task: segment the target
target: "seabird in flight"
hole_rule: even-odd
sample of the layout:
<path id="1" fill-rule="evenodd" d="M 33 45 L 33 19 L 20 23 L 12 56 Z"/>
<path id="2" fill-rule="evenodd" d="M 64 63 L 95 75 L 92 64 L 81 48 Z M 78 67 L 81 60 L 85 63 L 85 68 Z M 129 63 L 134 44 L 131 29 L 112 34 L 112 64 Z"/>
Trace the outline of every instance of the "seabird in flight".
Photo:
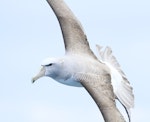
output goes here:
<path id="1" fill-rule="evenodd" d="M 58 58 L 49 58 L 45 59 L 42 63 L 42 67 L 40 71 L 32 80 L 34 82 L 41 77 L 46 76 L 50 77 L 55 80 L 63 84 L 78 87 L 84 87 L 89 93 L 94 100 L 101 112 L 105 121 L 106 122 L 125 122 L 125 120 L 116 106 L 115 99 L 119 100 L 121 104 L 125 107 L 130 121 L 130 110 L 134 105 L 134 97 L 132 88 L 130 84 L 125 75 L 121 69 L 116 59 L 112 54 L 111 48 L 107 47 L 102 51 L 100 45 L 96 45 L 99 53 L 99 59 L 96 57 L 90 48 L 88 43 L 87 38 L 80 23 L 68 7 L 63 0 L 47 0 L 50 6 L 53 10 L 59 22 L 62 32 L 64 40 L 65 48 L 65 56 Z"/>

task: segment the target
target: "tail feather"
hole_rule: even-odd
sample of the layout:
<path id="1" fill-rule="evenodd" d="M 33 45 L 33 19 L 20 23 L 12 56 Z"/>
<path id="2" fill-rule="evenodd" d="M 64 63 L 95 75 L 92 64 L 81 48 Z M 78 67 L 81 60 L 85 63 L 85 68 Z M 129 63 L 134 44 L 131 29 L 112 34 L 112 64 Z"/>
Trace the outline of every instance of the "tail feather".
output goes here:
<path id="1" fill-rule="evenodd" d="M 100 60 L 101 61 L 107 65 L 110 69 L 111 75 L 111 81 L 113 88 L 114 93 L 116 96 L 116 97 L 124 107 L 127 113 L 129 120 L 129 122 L 131 121 L 130 116 L 130 108 L 133 108 L 134 106 L 134 100 L 133 89 L 130 84 L 126 77 L 125 73 L 122 71 L 118 62 L 115 57 L 114 55 L 113 57 L 112 51 L 110 47 L 107 47 L 103 50 L 105 51 L 102 51 L 102 47 L 101 47 L 98 45 L 96 45 L 99 54 Z"/>

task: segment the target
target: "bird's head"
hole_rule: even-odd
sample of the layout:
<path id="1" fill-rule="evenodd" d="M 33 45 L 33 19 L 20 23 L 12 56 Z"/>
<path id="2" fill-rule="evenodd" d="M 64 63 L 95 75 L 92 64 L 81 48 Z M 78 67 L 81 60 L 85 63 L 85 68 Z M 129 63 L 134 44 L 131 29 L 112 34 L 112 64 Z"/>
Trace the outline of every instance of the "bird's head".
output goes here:
<path id="1" fill-rule="evenodd" d="M 54 58 L 48 58 L 44 60 L 41 65 L 42 67 L 38 74 L 33 77 L 32 80 L 33 83 L 40 78 L 44 76 L 47 76 L 55 79 L 55 76 L 56 78 L 59 73 L 60 68 L 61 69 L 63 61 L 62 59 Z"/>

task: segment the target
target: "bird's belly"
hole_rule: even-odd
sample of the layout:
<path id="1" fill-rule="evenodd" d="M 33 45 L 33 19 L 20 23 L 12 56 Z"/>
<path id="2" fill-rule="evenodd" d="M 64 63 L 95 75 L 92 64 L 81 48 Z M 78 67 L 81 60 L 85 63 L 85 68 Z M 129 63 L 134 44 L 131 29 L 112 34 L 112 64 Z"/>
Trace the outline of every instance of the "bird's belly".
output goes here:
<path id="1" fill-rule="evenodd" d="M 81 83 L 77 81 L 76 81 L 72 78 L 70 78 L 66 80 L 60 80 L 62 79 L 57 80 L 58 82 L 64 84 L 65 85 L 77 87 L 83 87 Z"/>

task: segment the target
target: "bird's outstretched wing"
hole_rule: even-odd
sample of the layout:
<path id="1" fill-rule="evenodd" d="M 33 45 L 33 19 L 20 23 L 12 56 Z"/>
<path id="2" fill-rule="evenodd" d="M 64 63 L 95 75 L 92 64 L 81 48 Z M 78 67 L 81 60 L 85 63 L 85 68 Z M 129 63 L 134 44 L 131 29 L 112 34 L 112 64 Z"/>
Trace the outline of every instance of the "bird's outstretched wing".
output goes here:
<path id="1" fill-rule="evenodd" d="M 124 106 L 128 113 L 129 119 L 130 121 L 130 108 L 133 108 L 134 106 L 134 99 L 133 90 L 123 71 L 122 71 L 118 62 L 114 56 L 113 57 L 112 51 L 110 47 L 106 47 L 104 51 L 100 50 L 103 48 L 98 45 L 96 45 L 97 48 L 99 53 L 100 59 L 100 60 L 104 63 L 110 68 L 111 74 L 111 81 L 113 88 L 114 93 L 117 98 L 122 104 Z"/>
<path id="2" fill-rule="evenodd" d="M 74 78 L 81 83 L 84 87 L 89 93 L 96 103 L 102 114 L 104 118 L 105 122 L 125 122 L 124 118 L 122 116 L 116 107 L 115 101 L 115 97 L 113 91 L 112 86 L 110 82 L 111 78 L 110 75 L 98 75 L 92 74 L 78 73 L 74 75 Z"/>
<path id="3" fill-rule="evenodd" d="M 80 23 L 72 12 L 68 7 L 63 0 L 47 0 L 47 1 L 53 10 L 59 22 L 62 32 L 64 40 L 65 47 L 66 51 L 66 53 L 77 54 L 77 53 L 84 54 L 88 54 L 88 55 L 93 57 L 96 58 L 93 53 L 90 49 L 89 44 L 87 40 L 87 38 Z"/>

